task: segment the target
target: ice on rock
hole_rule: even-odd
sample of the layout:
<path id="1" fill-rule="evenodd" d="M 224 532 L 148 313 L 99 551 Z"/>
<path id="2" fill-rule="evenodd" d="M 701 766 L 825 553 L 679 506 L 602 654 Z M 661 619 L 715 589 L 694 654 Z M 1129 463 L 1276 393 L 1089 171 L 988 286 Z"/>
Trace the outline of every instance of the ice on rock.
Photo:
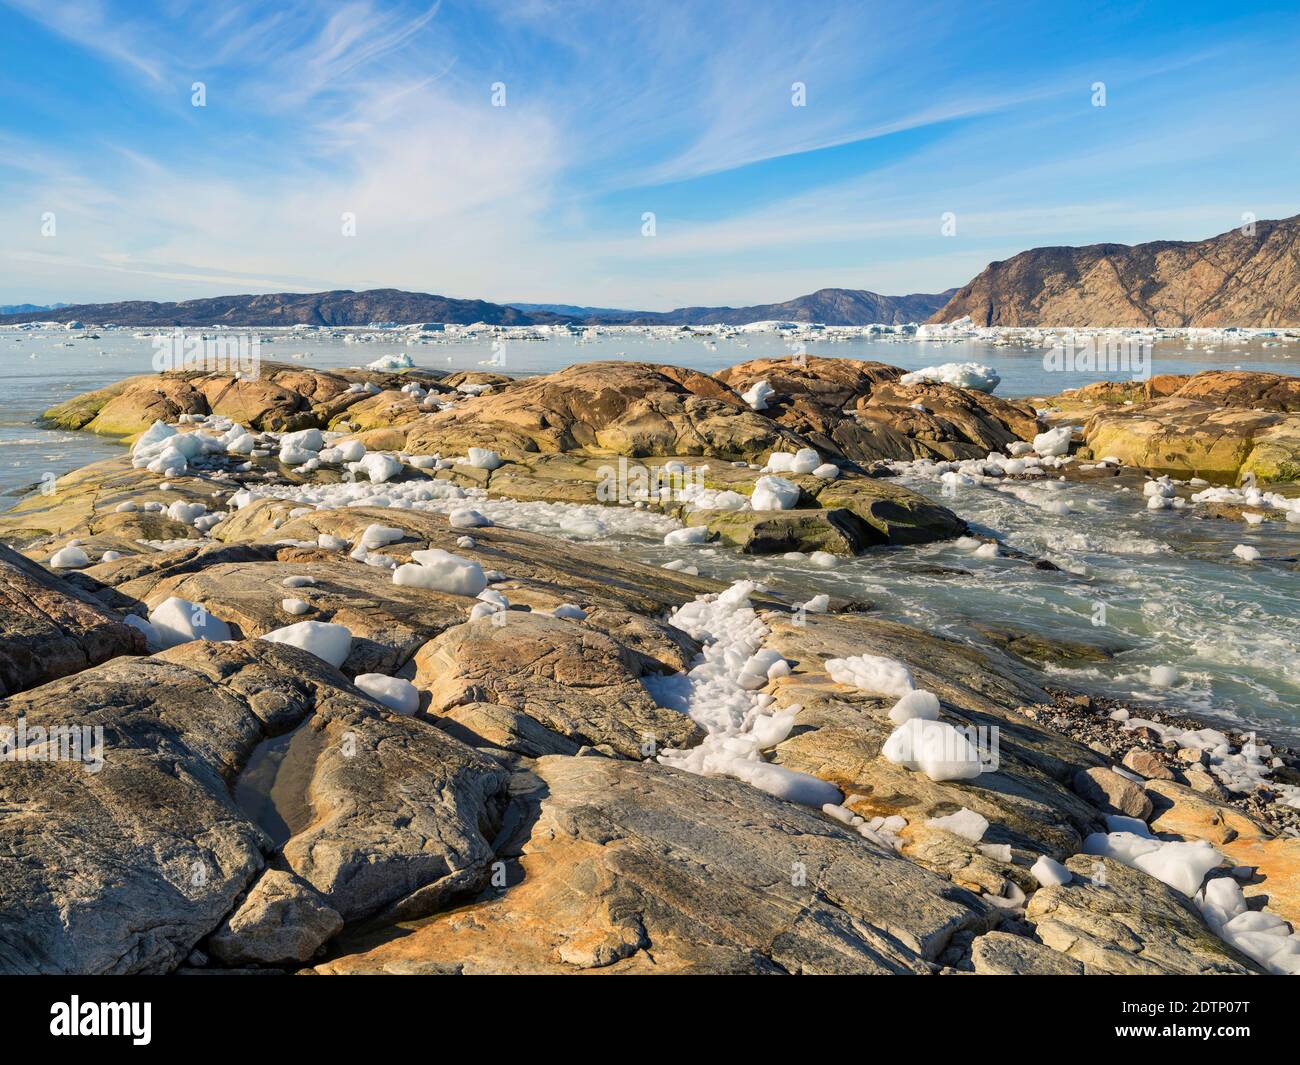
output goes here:
<path id="1" fill-rule="evenodd" d="M 1239 544 L 1233 548 L 1232 554 L 1244 561 L 1251 562 L 1258 561 L 1261 557 L 1259 550 L 1252 546 Z"/>
<path id="2" fill-rule="evenodd" d="M 393 456 L 381 453 L 367 453 L 356 465 L 359 471 L 367 475 L 371 483 L 386 483 L 401 472 L 401 462 Z"/>
<path id="3" fill-rule="evenodd" d="M 503 465 L 503 461 L 495 451 L 482 448 L 472 447 L 467 450 L 467 464 L 473 467 L 492 471 Z"/>
<path id="4" fill-rule="evenodd" d="M 232 639 L 232 631 L 227 623 L 211 615 L 205 607 L 182 598 L 173 596 L 166 599 L 151 610 L 148 620 L 154 631 L 159 649 L 165 649 L 195 640 L 224 641 Z"/>
<path id="5" fill-rule="evenodd" d="M 860 655 L 847 658 L 828 659 L 825 663 L 826 670 L 835 681 L 864 691 L 900 697 L 905 696 L 915 688 L 912 676 L 906 666 L 896 660 L 881 656 Z"/>
<path id="6" fill-rule="evenodd" d="M 795 453 L 775 451 L 769 454 L 763 468 L 765 471 L 773 473 L 790 472 L 795 458 Z"/>
<path id="7" fill-rule="evenodd" d="M 811 471 L 813 475 L 823 480 L 832 481 L 836 479 L 839 475 L 840 471 L 838 467 L 831 463 L 823 463 Z"/>
<path id="8" fill-rule="evenodd" d="M 796 452 L 790 464 L 788 472 L 798 475 L 811 474 L 822 464 L 820 454 L 813 448 L 804 448 Z"/>
<path id="9" fill-rule="evenodd" d="M 310 452 L 319 452 L 325 445 L 325 439 L 321 431 L 315 427 L 303 430 L 285 434 L 279 438 L 281 449 L 287 448 L 300 449 Z"/>
<path id="10" fill-rule="evenodd" d="M 492 521 L 478 511 L 471 508 L 466 507 L 452 511 L 447 518 L 452 528 L 470 528 L 489 527 L 493 525 Z"/>
<path id="11" fill-rule="evenodd" d="M 769 408 L 767 401 L 776 392 L 766 380 L 760 380 L 752 385 L 741 397 L 754 411 L 763 411 Z"/>
<path id="12" fill-rule="evenodd" d="M 51 567 L 57 569 L 77 569 L 84 568 L 90 565 L 90 558 L 84 550 L 77 546 L 66 546 L 52 555 L 49 561 Z"/>
<path id="13" fill-rule="evenodd" d="M 411 683 L 403 679 L 375 673 L 357 675 L 354 681 L 357 688 L 378 702 L 399 714 L 407 716 L 413 715 L 419 708 L 420 697 L 419 690 Z"/>
<path id="14" fill-rule="evenodd" d="M 387 354 L 368 364 L 367 369 L 379 371 L 395 371 L 414 368 L 414 363 L 409 354 L 405 352 Z"/>
<path id="15" fill-rule="evenodd" d="M 768 475 L 757 479 L 751 498 L 751 506 L 757 511 L 785 510 L 794 508 L 800 498 L 801 490 L 798 485 L 784 478 Z"/>
<path id="16" fill-rule="evenodd" d="M 673 530 L 665 535 L 663 543 L 668 546 L 696 545 L 706 543 L 710 535 L 708 528 L 704 525 Z"/>
<path id="17" fill-rule="evenodd" d="M 829 609 L 830 599 L 829 595 L 825 593 L 820 593 L 794 609 L 801 610 L 807 613 L 824 613 Z"/>
<path id="18" fill-rule="evenodd" d="M 338 551 L 344 550 L 350 546 L 349 542 L 343 538 L 327 534 L 319 534 L 317 541 L 318 547 L 325 550 Z"/>
<path id="19" fill-rule="evenodd" d="M 1033 450 L 1039 455 L 1045 457 L 1058 457 L 1068 454 L 1069 446 L 1073 436 L 1073 426 L 1061 426 L 1035 436 L 1033 442 Z"/>
<path id="20" fill-rule="evenodd" d="M 131 513 L 139 510 L 139 506 L 134 501 L 128 501 L 120 504 L 115 508 L 115 513 Z"/>
<path id="21" fill-rule="evenodd" d="M 121 553 L 113 550 L 108 550 L 103 553 L 101 557 L 101 562 L 110 562 L 118 560 L 123 557 Z"/>
<path id="22" fill-rule="evenodd" d="M 307 613 L 311 608 L 307 602 L 301 599 L 292 598 L 288 598 L 281 601 L 281 606 L 285 613 L 296 616 Z"/>
<path id="23" fill-rule="evenodd" d="M 904 694 L 889 712 L 890 720 L 898 725 L 913 719 L 938 720 L 940 713 L 940 704 L 938 699 L 933 693 L 923 690 L 914 690 Z"/>
<path id="24" fill-rule="evenodd" d="M 687 714 L 708 732 L 701 745 L 687 750 L 666 749 L 657 756 L 660 762 L 692 773 L 734 777 L 777 797 L 818 808 L 827 803 L 841 803 L 839 789 L 818 778 L 763 761 L 762 752 L 785 739 L 793 725 L 797 707 L 771 712 L 772 698 L 756 691 L 770 674 L 786 664 L 779 654 L 761 647 L 768 630 L 748 602 L 757 585 L 741 580 L 722 593 L 701 596 L 674 611 L 669 621 L 705 645 L 688 672 L 667 676 L 647 676 L 642 682 L 659 704 Z"/>
<path id="25" fill-rule="evenodd" d="M 1069 883 L 1074 876 L 1065 866 L 1046 855 L 1041 855 L 1029 870 L 1041 886 L 1046 887 L 1063 885 Z"/>
<path id="26" fill-rule="evenodd" d="M 1158 849 L 1139 855 L 1133 861 L 1134 866 L 1162 881 L 1190 898 L 1198 891 L 1206 874 L 1222 862 L 1222 855 L 1206 840 L 1197 840 L 1188 842 L 1166 842 L 1161 844 Z"/>
<path id="27" fill-rule="evenodd" d="M 979 752 L 966 736 L 947 723 L 919 718 L 914 718 L 907 721 L 892 733 L 882 748 L 882 756 L 889 761 L 911 770 L 923 772 L 934 781 L 972 779 L 980 775 L 983 770 Z"/>
<path id="28" fill-rule="evenodd" d="M 965 363 L 950 363 L 927 367 L 902 375 L 900 383 L 907 386 L 928 383 L 941 383 L 991 394 L 1000 382 L 1000 376 L 995 369 L 986 365 L 970 362 Z"/>
<path id="29" fill-rule="evenodd" d="M 977 844 L 983 837 L 989 826 L 988 820 L 979 814 L 964 807 L 952 814 L 927 820 L 927 826 L 943 829 Z"/>
<path id="30" fill-rule="evenodd" d="M 1206 874 L 1221 863 L 1223 857 L 1208 841 L 1180 842 L 1167 842 L 1129 832 L 1092 833 L 1084 840 L 1084 853 L 1108 857 L 1149 874 L 1190 897 L 1197 892 Z"/>
<path id="31" fill-rule="evenodd" d="M 406 535 L 404 530 L 375 523 L 368 526 L 361 535 L 359 546 L 367 551 L 380 548 L 399 541 Z"/>
<path id="32" fill-rule="evenodd" d="M 557 618 L 574 620 L 579 621 L 585 620 L 587 616 L 586 612 L 579 606 L 575 604 L 561 604 L 552 610 L 552 616 Z"/>
<path id="33" fill-rule="evenodd" d="M 285 578 L 281 581 L 282 586 L 290 588 L 308 587 L 316 584 L 315 578 L 305 575 L 292 575 Z"/>
<path id="34" fill-rule="evenodd" d="M 293 646 L 310 653 L 337 668 L 343 664 L 351 650 L 352 636 L 350 630 L 343 625 L 312 621 L 298 623 L 272 631 L 259 638 L 265 641 Z"/>
<path id="35" fill-rule="evenodd" d="M 413 562 L 399 566 L 394 572 L 393 580 L 396 585 L 424 588 L 451 594 L 473 597 L 479 595 L 487 586 L 487 579 L 478 563 L 439 549 L 412 552 Z"/>
<path id="36" fill-rule="evenodd" d="M 173 520 L 188 525 L 193 525 L 198 518 L 205 513 L 207 509 L 203 503 L 186 503 L 178 500 L 167 508 L 167 516 Z"/>

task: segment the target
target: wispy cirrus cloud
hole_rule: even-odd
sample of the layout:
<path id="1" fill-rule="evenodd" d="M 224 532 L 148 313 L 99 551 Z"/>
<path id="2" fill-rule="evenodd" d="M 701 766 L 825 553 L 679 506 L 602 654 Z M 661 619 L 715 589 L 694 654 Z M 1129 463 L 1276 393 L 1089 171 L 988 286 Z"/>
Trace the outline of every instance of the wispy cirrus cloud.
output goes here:
<path id="1" fill-rule="evenodd" d="M 113 3 L 108 0 L 11 0 L 0 9 L 0 90 L 40 105 L 0 109 L 0 295 L 5 301 L 194 296 L 228 289 L 396 286 L 491 298 L 640 306 L 778 300 L 824 284 L 912 292 L 962 283 L 985 262 L 1032 244 L 1208 235 L 1234 224 L 1233 206 L 1286 209 L 1296 156 L 1285 99 L 1300 80 L 1289 68 L 1262 68 L 1253 49 L 1295 37 L 1300 20 L 1280 7 L 1263 22 L 1156 0 L 1140 9 L 1097 10 L 1066 34 L 1060 12 L 945 3 L 818 4 L 692 3 L 405 2 Z M 52 209 L 60 219 L 57 241 L 41 238 L 38 218 Z M 939 213 L 957 212 L 959 238 L 939 239 Z M 1089 106 L 1090 85 L 1102 79 L 1110 91 L 1106 109 Z M 207 85 L 207 107 L 190 106 L 191 82 Z M 641 237 L 643 212 L 658 214 L 657 236 Z M 356 215 L 356 237 L 341 235 L 342 213 Z M 495 83 L 505 84 L 507 106 L 492 106 Z M 794 106 L 793 83 L 804 84 L 807 106 Z"/>

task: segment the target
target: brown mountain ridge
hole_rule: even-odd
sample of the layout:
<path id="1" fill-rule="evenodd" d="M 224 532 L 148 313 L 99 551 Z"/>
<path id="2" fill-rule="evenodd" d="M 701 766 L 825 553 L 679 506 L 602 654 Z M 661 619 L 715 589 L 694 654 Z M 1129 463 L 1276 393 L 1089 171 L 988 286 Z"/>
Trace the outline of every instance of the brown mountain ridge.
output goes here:
<path id="1" fill-rule="evenodd" d="M 1271 327 L 1300 325 L 1300 218 L 1299 214 L 1283 220 L 1255 222 L 1252 233 L 1238 228 L 1198 242 L 1158 241 L 1136 245 L 1100 244 L 1078 247 L 1043 247 L 1022 252 L 1007 260 L 991 263 L 931 318 L 931 322 L 950 322 L 967 315 L 979 326 L 1062 326 Z"/>

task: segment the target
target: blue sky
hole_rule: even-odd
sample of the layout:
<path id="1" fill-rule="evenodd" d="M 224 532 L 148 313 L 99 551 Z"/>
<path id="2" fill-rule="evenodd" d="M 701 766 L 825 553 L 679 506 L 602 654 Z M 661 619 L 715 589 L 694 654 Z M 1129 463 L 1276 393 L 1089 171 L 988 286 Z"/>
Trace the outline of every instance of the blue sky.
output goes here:
<path id="1" fill-rule="evenodd" d="M 0 0 L 0 303 L 193 298 L 232 292 L 398 287 L 465 297 L 644 308 L 770 302 L 833 285 L 897 294 L 963 285 L 989 262 L 1036 245 L 1202 238 L 1240 225 L 1245 211 L 1263 219 L 1299 213 L 1300 10 L 1292 3 L 999 3 L 659 2 L 226 3 Z M 206 107 L 192 106 L 193 83 L 205 84 Z M 1105 83 L 1106 107 L 1093 106 L 1095 82 Z M 355 236 L 342 234 L 343 213 L 355 215 Z M 806 86 L 805 106 L 793 106 L 794 83 Z M 505 106 L 493 106 L 493 84 L 505 85 Z M 655 235 L 642 235 L 645 212 L 655 214 Z M 956 216 L 955 235 L 941 232 L 947 212 Z"/>

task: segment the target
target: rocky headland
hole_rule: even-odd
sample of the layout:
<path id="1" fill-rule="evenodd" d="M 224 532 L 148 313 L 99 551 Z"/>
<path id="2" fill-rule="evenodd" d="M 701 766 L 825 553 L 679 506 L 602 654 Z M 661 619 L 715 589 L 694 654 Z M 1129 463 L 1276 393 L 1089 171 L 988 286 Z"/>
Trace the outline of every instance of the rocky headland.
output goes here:
<path id="1" fill-rule="evenodd" d="M 318 371 L 264 364 L 256 381 L 197 371 L 133 378 L 50 410 L 49 424 L 120 437 L 131 451 L 65 476 L 0 517 L 0 953 L 1 972 L 1201 974 L 1300 970 L 1300 761 L 1292 750 L 1228 730 L 1059 689 L 1033 663 L 1055 653 L 1050 634 L 994 634 L 979 646 L 939 636 L 826 595 L 790 602 L 753 581 L 717 582 L 689 563 L 691 546 L 710 542 L 743 557 L 796 552 L 811 565 L 960 536 L 996 549 L 989 534 L 891 476 L 908 463 L 936 464 L 956 477 L 1093 476 L 1127 464 L 1159 477 L 1208 476 L 1233 492 L 1294 479 L 1296 380 L 1247 375 L 1153 382 L 1121 397 L 1101 387 L 1056 397 L 1049 412 L 944 383 L 904 384 L 895 366 L 813 357 L 748 362 L 712 376 L 673 366 L 610 361 L 517 380 L 491 373 Z M 682 546 L 682 563 L 649 566 L 616 546 L 633 531 Z"/>

